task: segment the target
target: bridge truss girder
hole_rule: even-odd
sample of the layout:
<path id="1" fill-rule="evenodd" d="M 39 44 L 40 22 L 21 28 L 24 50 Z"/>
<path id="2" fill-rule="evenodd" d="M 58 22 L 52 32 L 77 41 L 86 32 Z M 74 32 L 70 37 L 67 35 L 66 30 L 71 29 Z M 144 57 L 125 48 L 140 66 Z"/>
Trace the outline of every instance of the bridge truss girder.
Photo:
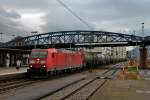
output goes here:
<path id="1" fill-rule="evenodd" d="M 37 46 L 57 47 L 65 45 L 71 44 L 72 47 L 74 47 L 80 44 L 82 44 L 82 46 L 99 44 L 99 45 L 101 44 L 105 45 L 103 44 L 111 45 L 113 43 L 132 42 L 140 42 L 142 41 L 142 37 L 138 36 L 131 35 L 118 33 L 111 32 L 97 31 L 61 31 L 59 32 L 51 32 L 42 34 L 34 35 L 26 37 L 23 38 L 22 41 L 16 42 L 7 43 L 3 46 L 6 47 L 22 47 Z"/>

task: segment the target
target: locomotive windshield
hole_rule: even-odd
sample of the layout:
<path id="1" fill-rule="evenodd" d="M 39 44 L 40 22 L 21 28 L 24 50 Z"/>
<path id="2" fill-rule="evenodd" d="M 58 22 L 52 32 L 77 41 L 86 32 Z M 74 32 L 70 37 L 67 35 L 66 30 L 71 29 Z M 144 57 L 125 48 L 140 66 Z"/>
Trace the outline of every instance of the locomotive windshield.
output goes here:
<path id="1" fill-rule="evenodd" d="M 31 53 L 31 58 L 46 58 L 47 56 L 47 51 L 36 51 Z"/>

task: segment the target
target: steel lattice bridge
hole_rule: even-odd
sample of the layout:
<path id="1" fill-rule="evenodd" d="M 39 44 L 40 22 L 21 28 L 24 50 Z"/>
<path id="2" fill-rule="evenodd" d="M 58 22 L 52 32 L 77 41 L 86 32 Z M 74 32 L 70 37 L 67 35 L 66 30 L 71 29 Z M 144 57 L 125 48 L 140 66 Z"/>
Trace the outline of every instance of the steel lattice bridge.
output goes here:
<path id="1" fill-rule="evenodd" d="M 35 35 L 30 36 L 22 38 L 21 40 L 13 42 L 13 41 L 5 43 L 5 44 L 0 47 L 9 48 L 26 48 L 24 49 L 31 48 L 35 48 L 33 47 L 40 48 L 46 48 L 53 47 L 57 48 L 82 47 L 104 47 L 121 46 L 128 46 L 141 45 L 145 44 L 145 45 L 149 44 L 148 40 L 146 40 L 146 36 L 143 41 L 143 38 L 139 36 L 125 34 L 119 33 L 110 32 L 98 31 L 82 31 L 76 30 L 78 31 L 66 31 L 52 32 Z"/>

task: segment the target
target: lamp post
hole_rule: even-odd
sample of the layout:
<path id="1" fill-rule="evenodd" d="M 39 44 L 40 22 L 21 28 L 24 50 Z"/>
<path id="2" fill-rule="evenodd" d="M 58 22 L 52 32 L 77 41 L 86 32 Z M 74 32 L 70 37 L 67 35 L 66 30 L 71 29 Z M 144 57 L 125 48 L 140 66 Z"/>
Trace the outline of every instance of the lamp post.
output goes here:
<path id="1" fill-rule="evenodd" d="M 135 54 L 133 55 L 135 55 L 136 67 L 137 71 L 139 71 L 138 64 L 138 58 L 137 53 L 138 53 L 136 49 L 135 50 Z M 133 34 L 135 37 L 136 35 L 136 31 L 134 29 Z M 136 41 L 136 48 L 138 48 L 137 45 L 137 38 Z"/>
<path id="2" fill-rule="evenodd" d="M 144 41 L 144 22 L 140 24 L 142 24 L 142 35 Z"/>
<path id="3" fill-rule="evenodd" d="M 1 33 L 1 41 L 2 39 L 2 34 L 5 34 L 1 32 L 0 35 Z"/>
<path id="4" fill-rule="evenodd" d="M 144 68 L 148 67 L 147 66 L 147 49 L 144 44 L 145 43 L 143 43 L 141 47 L 140 54 L 140 61 L 141 61 L 140 65 Z M 142 41 L 144 42 L 144 22 L 140 24 L 142 24 Z"/>

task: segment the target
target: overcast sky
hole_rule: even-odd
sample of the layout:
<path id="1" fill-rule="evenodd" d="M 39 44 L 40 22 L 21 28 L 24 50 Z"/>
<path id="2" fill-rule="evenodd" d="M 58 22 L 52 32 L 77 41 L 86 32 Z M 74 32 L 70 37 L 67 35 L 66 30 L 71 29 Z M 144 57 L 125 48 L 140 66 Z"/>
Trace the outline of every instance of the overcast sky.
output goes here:
<path id="1" fill-rule="evenodd" d="M 141 23 L 144 22 L 145 24 L 145 33 L 146 35 L 150 35 L 149 33 L 150 29 L 150 0 L 60 0 L 63 2 L 79 16 L 88 23 L 91 27 L 91 28 L 88 27 L 75 17 L 67 10 L 55 0 L 0 0 L 0 32 L 1 32 L 5 33 L 2 38 L 0 38 L 1 41 L 7 41 L 13 37 L 12 35 L 21 36 L 26 36 L 31 35 L 30 31 L 38 31 L 39 33 L 46 32 L 58 31 L 79 30 L 102 30 L 114 32 L 119 32 L 128 34 L 132 34 L 134 30 L 135 32 L 136 30 L 136 34 L 141 35 Z"/>

